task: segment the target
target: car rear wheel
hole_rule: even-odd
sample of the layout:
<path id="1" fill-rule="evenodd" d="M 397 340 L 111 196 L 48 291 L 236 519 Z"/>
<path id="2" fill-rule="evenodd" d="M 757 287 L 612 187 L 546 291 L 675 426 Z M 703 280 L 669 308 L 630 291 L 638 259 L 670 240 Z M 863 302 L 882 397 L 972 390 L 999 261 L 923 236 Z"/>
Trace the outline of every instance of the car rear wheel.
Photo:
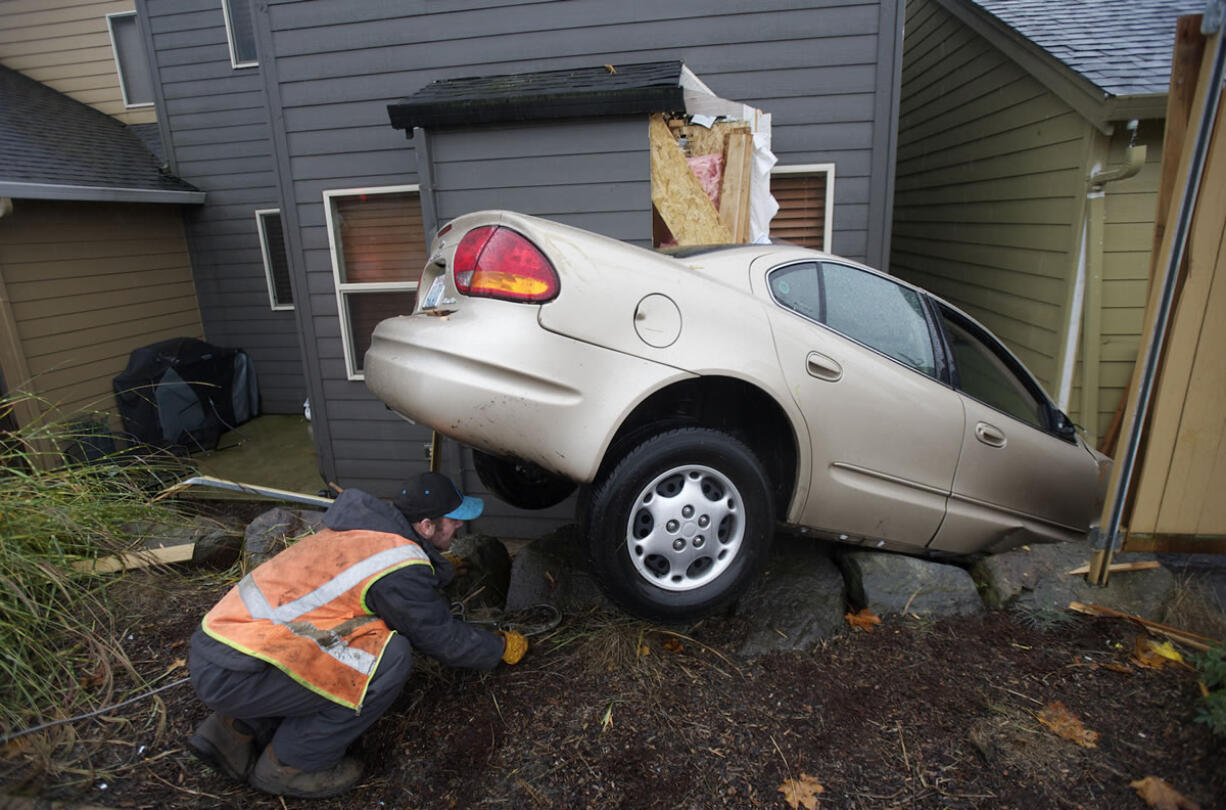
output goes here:
<path id="1" fill-rule="evenodd" d="M 599 583 L 614 601 L 631 613 L 653 620 L 674 621 L 699 617 L 738 595 L 751 583 L 767 553 L 775 524 L 769 484 L 757 457 L 743 442 L 719 431 L 702 428 L 682 428 L 647 439 L 629 451 L 593 489 L 585 523 L 589 561 Z"/>
<path id="2" fill-rule="evenodd" d="M 523 509 L 539 510 L 553 506 L 565 500 L 577 487 L 574 482 L 550 472 L 531 462 L 503 459 L 474 449 L 473 454 L 475 470 L 483 484 L 500 499 L 512 506 Z"/>

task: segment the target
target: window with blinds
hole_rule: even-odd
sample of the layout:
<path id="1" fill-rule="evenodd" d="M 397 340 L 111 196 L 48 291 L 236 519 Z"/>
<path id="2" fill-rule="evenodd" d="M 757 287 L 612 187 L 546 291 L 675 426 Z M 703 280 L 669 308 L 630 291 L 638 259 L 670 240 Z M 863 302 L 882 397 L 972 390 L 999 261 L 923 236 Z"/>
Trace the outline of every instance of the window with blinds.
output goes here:
<path id="1" fill-rule="evenodd" d="M 832 215 L 834 168 L 832 163 L 813 166 L 776 167 L 771 177 L 771 192 L 780 208 L 770 224 L 770 235 L 773 240 L 783 240 L 805 247 L 821 250 L 829 250 Z"/>
<path id="2" fill-rule="evenodd" d="M 350 379 L 363 379 L 362 362 L 376 324 L 383 319 L 411 312 L 416 302 L 417 282 L 427 258 L 427 246 L 417 186 L 396 187 L 324 192 L 325 206 L 347 371 Z"/>

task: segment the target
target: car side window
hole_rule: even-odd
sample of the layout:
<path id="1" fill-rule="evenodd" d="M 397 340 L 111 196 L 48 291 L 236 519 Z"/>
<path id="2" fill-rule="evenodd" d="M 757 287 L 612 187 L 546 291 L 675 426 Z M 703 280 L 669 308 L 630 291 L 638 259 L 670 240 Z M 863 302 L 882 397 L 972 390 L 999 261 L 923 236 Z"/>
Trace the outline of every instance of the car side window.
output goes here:
<path id="1" fill-rule="evenodd" d="M 966 394 L 1000 411 L 1041 429 L 1045 428 L 1045 404 L 1012 369 L 1001 352 L 943 311 L 942 315 L 957 373 L 958 388 Z"/>
<path id="2" fill-rule="evenodd" d="M 920 297 L 916 292 L 889 279 L 846 265 L 824 262 L 821 267 L 824 314 L 823 322 L 833 329 L 886 355 L 930 376 L 937 375 L 933 344 Z"/>
<path id="3" fill-rule="evenodd" d="M 822 299 L 817 264 L 813 262 L 805 262 L 780 268 L 772 272 L 769 279 L 770 289 L 776 301 L 781 305 L 815 321 L 822 322 Z"/>

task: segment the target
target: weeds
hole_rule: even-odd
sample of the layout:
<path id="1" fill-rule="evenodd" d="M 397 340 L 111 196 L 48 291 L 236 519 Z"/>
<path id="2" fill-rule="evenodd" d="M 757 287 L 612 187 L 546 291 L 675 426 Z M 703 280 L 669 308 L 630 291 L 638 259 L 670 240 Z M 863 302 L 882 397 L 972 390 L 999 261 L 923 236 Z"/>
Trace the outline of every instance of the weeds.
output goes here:
<path id="1" fill-rule="evenodd" d="M 1201 681 L 1207 693 L 1203 696 L 1198 707 L 1196 721 L 1207 725 L 1216 737 L 1226 738 L 1226 644 L 1218 643 L 1211 646 L 1208 651 L 1196 658 L 1197 668 L 1201 675 Z"/>
<path id="2" fill-rule="evenodd" d="M 1047 632 L 1065 629 L 1077 623 L 1078 617 L 1066 611 L 1032 605 L 1015 604 L 1011 610 L 1013 620 L 1018 624 L 1029 629 Z"/>
<path id="3" fill-rule="evenodd" d="M 92 573 L 79 563 L 134 547 L 140 541 L 141 526 L 178 520 L 172 505 L 152 502 L 151 495 L 184 472 L 180 462 L 165 456 L 149 458 L 114 453 L 89 461 L 72 461 L 62 450 L 93 438 L 80 433 L 78 428 L 62 422 L 40 419 L 0 435 L 0 726 L 10 733 L 43 721 L 60 719 L 110 702 L 124 686 L 140 686 L 139 678 L 118 642 L 114 616 L 107 602 L 107 579 Z M 0 397 L 0 418 L 9 416 L 26 396 Z M 58 732 L 62 743 L 71 745 L 71 730 Z M 36 749 L 46 741 L 30 741 L 27 745 Z"/>

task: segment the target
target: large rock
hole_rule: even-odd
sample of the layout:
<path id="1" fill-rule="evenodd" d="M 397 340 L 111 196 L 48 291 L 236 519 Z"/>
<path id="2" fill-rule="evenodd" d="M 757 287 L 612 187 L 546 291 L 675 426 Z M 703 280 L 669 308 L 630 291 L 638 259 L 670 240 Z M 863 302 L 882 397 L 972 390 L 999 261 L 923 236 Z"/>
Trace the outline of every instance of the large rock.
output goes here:
<path id="1" fill-rule="evenodd" d="M 324 515 L 323 511 L 293 509 L 275 506 L 257 517 L 246 527 L 243 549 L 243 570 L 251 570 L 286 547 L 290 541 L 316 532 L 322 527 Z"/>
<path id="2" fill-rule="evenodd" d="M 747 621 L 750 630 L 737 651 L 741 656 L 752 657 L 778 650 L 809 650 L 822 640 L 838 633 L 844 626 L 843 618 L 846 596 L 843 577 L 831 557 L 827 546 L 811 538 L 782 536 L 775 538 L 773 549 L 762 576 L 736 604 L 735 615 Z"/>
<path id="3" fill-rule="evenodd" d="M 1115 573 L 1110 576 L 1108 586 L 1101 588 L 1086 582 L 1084 575 L 1069 575 L 1068 571 L 1086 565 L 1095 552 L 1087 543 L 1059 543 L 1034 545 L 987 557 L 975 563 L 970 572 L 979 585 L 988 607 L 1018 607 L 1024 609 L 1064 611 L 1072 601 L 1098 604 L 1160 622 L 1175 591 L 1175 577 L 1168 569 L 1161 568 Z M 1114 562 L 1130 562 L 1156 559 L 1153 554 L 1123 553 L 1114 556 Z"/>
<path id="4" fill-rule="evenodd" d="M 220 568 L 230 567 L 238 557 L 242 544 L 242 527 L 203 517 L 195 517 L 182 523 L 168 524 L 153 522 L 140 522 L 128 524 L 124 528 L 129 534 L 140 539 L 142 547 L 151 550 L 165 547 L 193 544 L 192 564 Z"/>
<path id="5" fill-rule="evenodd" d="M 521 548 L 513 559 L 505 609 L 509 612 L 519 610 L 543 603 L 551 604 L 566 613 L 583 612 L 594 608 L 612 609 L 612 605 L 602 593 L 586 568 L 577 527 L 568 525 Z"/>
<path id="6" fill-rule="evenodd" d="M 481 609 L 489 611 L 502 608 L 507 598 L 511 574 L 512 561 L 505 545 L 499 539 L 486 535 L 466 535 L 454 539 L 448 552 L 466 560 L 463 573 L 459 572 L 447 589 L 449 597 L 464 604 L 466 611 Z"/>
<path id="7" fill-rule="evenodd" d="M 867 607 L 878 615 L 903 612 L 923 616 L 975 615 L 984 612 L 984 604 L 969 573 L 960 567 L 905 555 L 882 552 L 855 550 L 839 555 L 838 560 L 846 581 L 850 601 L 858 608 Z"/>

